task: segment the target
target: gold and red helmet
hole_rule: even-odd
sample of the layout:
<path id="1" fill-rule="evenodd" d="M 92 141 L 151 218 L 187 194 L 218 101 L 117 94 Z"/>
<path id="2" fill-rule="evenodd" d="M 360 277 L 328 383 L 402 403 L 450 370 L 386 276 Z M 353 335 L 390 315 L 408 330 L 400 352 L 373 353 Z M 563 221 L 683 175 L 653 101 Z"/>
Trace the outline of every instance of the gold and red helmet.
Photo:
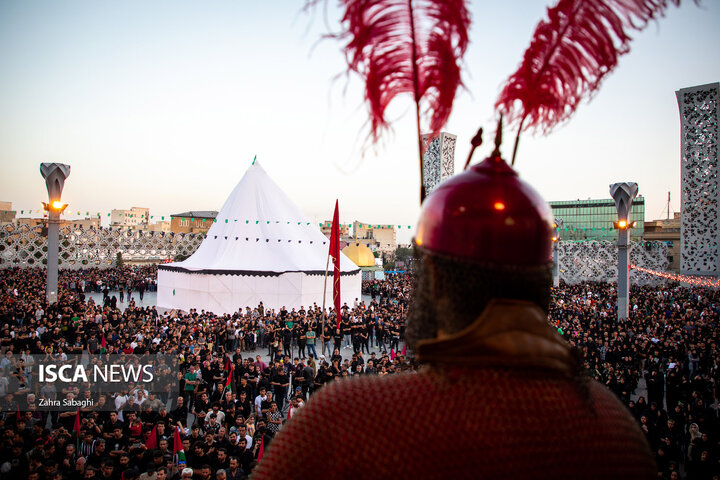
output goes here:
<path id="1" fill-rule="evenodd" d="M 551 260 L 552 251 L 553 219 L 550 207 L 530 185 L 521 180 L 496 149 L 490 157 L 442 183 L 424 200 L 415 238 L 416 245 L 428 253 L 468 260 L 475 263 L 529 267 L 547 265 Z"/>

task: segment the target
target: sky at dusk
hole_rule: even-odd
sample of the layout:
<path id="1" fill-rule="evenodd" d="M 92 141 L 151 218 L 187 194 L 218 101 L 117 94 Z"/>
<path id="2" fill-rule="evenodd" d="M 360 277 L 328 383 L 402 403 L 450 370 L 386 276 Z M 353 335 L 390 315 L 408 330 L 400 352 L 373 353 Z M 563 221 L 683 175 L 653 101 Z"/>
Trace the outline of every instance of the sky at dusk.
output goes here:
<path id="1" fill-rule="evenodd" d="M 62 162 L 73 167 L 62 195 L 72 218 L 100 212 L 105 223 L 111 208 L 149 207 L 155 219 L 188 210 L 218 210 L 256 156 L 268 173 L 309 217 L 319 222 L 331 218 L 335 198 L 340 198 L 341 223 L 364 222 L 414 226 L 419 212 L 417 153 L 413 108 L 409 98 L 398 99 L 389 110 L 394 129 L 375 146 L 366 150 L 367 116 L 360 79 L 346 76 L 341 44 L 320 37 L 339 26 L 340 13 L 331 0 L 327 8 L 304 14 L 297 2 L 181 1 L 8 1 L 0 2 L 0 201 L 11 201 L 15 210 L 37 209 L 48 196 L 38 167 L 41 162 Z M 630 49 L 590 103 L 581 105 L 573 119 L 546 137 L 525 134 L 520 141 L 516 170 L 548 200 L 609 198 L 608 184 L 635 180 L 646 199 L 646 221 L 664 216 L 667 193 L 672 192 L 672 210 L 680 210 L 680 136 L 676 89 L 720 81 L 720 2 L 704 0 L 700 6 L 688 1 L 635 35 Z M 464 59 L 464 89 L 459 92 L 446 131 L 457 135 L 456 171 L 464 164 L 470 140 L 480 125 L 486 129 L 485 144 L 475 154 L 476 163 L 490 152 L 494 127 L 493 105 L 505 79 L 515 70 L 546 7 L 540 1 L 472 2 L 471 44 Z M 502 151 L 511 154 L 514 131 L 507 133 Z M 413 230 L 405 228 L 397 240 L 408 242 Z"/>

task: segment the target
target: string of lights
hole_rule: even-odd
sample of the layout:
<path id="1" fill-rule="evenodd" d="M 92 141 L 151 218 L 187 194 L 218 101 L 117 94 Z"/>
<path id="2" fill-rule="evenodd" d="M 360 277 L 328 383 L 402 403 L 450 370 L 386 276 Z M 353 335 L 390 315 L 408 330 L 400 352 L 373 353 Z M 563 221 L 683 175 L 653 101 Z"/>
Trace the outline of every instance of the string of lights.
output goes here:
<path id="1" fill-rule="evenodd" d="M 183 217 L 177 216 L 160 216 L 141 214 L 130 214 L 128 218 L 137 218 L 145 223 L 149 223 L 146 219 L 158 221 L 165 221 L 166 219 L 176 218 L 184 222 L 188 221 L 197 224 L 214 223 L 218 223 L 218 218 Z M 224 218 L 219 221 L 226 223 L 235 223 L 258 224 L 262 223 L 269 224 L 282 224 L 280 223 L 292 224 L 297 223 L 297 225 L 310 226 L 312 222 L 293 221 L 281 220 L 266 220 L 246 219 Z M 414 225 L 386 224 L 380 224 L 358 223 L 358 228 L 369 229 L 389 229 L 393 228 L 404 229 L 412 229 Z M 9 214 L 30 215 L 43 214 L 44 219 L 47 215 L 43 209 L 34 209 L 32 210 L 10 210 L 0 211 L 0 213 Z M 89 218 L 102 218 L 102 213 L 97 213 L 85 212 L 85 216 Z M 82 211 L 68 211 L 64 214 L 82 216 Z M 319 227 L 329 227 L 333 224 L 330 222 L 317 223 Z M 345 227 L 352 228 L 354 223 L 342 223 L 339 227 Z M 110 212 L 105 215 L 110 218 Z"/>
<path id="2" fill-rule="evenodd" d="M 169 220 L 175 217 L 183 222 L 189 221 L 193 223 L 202 224 L 211 222 L 217 223 L 219 218 L 207 218 L 184 216 L 186 217 L 174 216 L 166 216 L 139 214 L 129 214 L 128 218 L 136 218 L 145 223 L 149 220 L 162 221 Z M 279 224 L 284 223 L 289 225 L 294 223 L 307 226 L 312 225 L 312 222 L 305 222 L 294 220 L 262 220 L 235 218 L 223 218 L 219 220 L 225 223 L 233 222 L 261 224 Z M 382 223 L 358 223 L 358 228 L 387 228 L 412 229 L 414 225 L 405 225 Z M 34 209 L 32 210 L 0 210 L 1 214 L 30 215 L 42 214 L 44 217 L 48 217 L 44 209 Z M 85 212 L 85 216 L 89 218 L 102 218 L 103 214 L 97 213 Z M 67 210 L 64 215 L 76 215 L 81 218 L 83 211 L 71 211 Z M 328 227 L 332 226 L 332 222 L 317 223 L 319 227 Z M 339 227 L 345 227 L 352 228 L 353 223 L 341 223 Z M 110 212 L 106 216 L 111 217 Z"/>
<path id="3" fill-rule="evenodd" d="M 633 264 L 628 268 L 632 269 L 668 280 L 689 284 L 689 285 L 701 287 L 720 288 L 720 280 L 712 277 L 708 277 L 685 275 L 678 274 L 647 269 Z"/>

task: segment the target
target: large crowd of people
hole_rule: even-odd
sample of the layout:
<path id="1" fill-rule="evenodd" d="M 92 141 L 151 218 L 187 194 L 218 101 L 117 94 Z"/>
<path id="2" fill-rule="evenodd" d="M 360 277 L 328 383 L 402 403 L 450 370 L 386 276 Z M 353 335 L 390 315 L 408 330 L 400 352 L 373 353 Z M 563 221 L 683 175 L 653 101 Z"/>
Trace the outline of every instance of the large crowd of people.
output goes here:
<path id="1" fill-rule="evenodd" d="M 640 424 L 655 454 L 659 470 L 663 478 L 711 479 L 720 474 L 720 427 L 717 412 L 718 388 L 720 384 L 720 364 L 718 326 L 720 310 L 720 294 L 713 290 L 678 286 L 635 287 L 631 290 L 629 319 L 619 322 L 615 313 L 616 291 L 611 284 L 585 283 L 554 289 L 549 319 L 570 343 L 582 351 L 589 374 L 605 385 L 623 400 Z M 645 388 L 639 391 L 638 386 L 644 381 Z"/>
<path id="2" fill-rule="evenodd" d="M 350 298 L 342 307 L 339 329 L 333 313 L 325 318 L 317 304 L 274 311 L 261 305 L 242 307 L 236 314 L 220 316 L 201 311 L 159 313 L 153 306 L 137 307 L 135 299 L 154 289 L 156 266 L 61 272 L 58 303 L 46 304 L 44 271 L 36 269 L 7 269 L 0 278 L 0 438 L 0 476 L 43 480 L 48 479 L 238 479 L 248 476 L 275 435 L 319 388 L 342 377 L 403 374 L 419 368 L 404 346 L 405 319 L 411 292 L 410 275 L 395 275 L 363 284 L 366 301 Z M 589 375 L 607 385 L 626 404 L 639 423 L 655 453 L 661 478 L 711 479 L 720 472 L 720 425 L 716 413 L 720 370 L 717 328 L 720 309 L 720 296 L 716 291 L 678 286 L 634 287 L 631 292 L 631 313 L 627 322 L 616 319 L 614 285 L 586 283 L 555 288 L 548 320 L 584 357 Z M 176 389 L 146 395 L 141 385 L 94 403 L 115 408 L 86 407 L 67 411 L 43 411 L 35 406 L 47 396 L 73 395 L 72 386 L 53 392 L 37 389 L 37 366 L 32 364 L 34 356 L 73 354 L 165 354 L 179 358 Z M 128 298 L 124 310 L 118 309 L 118 295 Z M 102 301 L 95 302 L 87 292 L 102 292 Z"/>

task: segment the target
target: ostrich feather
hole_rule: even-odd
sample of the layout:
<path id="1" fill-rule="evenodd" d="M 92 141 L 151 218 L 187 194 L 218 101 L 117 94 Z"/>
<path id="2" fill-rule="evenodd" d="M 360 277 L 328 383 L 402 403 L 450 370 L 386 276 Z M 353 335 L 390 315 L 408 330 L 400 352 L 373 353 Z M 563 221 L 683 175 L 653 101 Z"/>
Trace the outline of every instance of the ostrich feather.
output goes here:
<path id="1" fill-rule="evenodd" d="M 557 125 L 567 120 L 575 111 L 582 100 L 591 98 L 598 89 L 601 82 L 617 65 L 619 57 L 628 52 L 631 39 L 628 32 L 632 30 L 641 30 L 653 19 L 664 14 L 669 3 L 680 4 L 679 0 L 559 0 L 556 6 L 548 9 L 548 17 L 537 25 L 530 44 L 517 71 L 511 75 L 505 84 L 496 103 L 496 110 L 504 115 L 508 122 L 517 126 L 518 132 L 532 128 L 548 133 Z"/>
<path id="2" fill-rule="evenodd" d="M 398 95 L 410 94 L 415 104 L 419 133 L 422 128 L 419 124 L 422 117 L 431 132 L 437 133 L 448 120 L 456 92 L 461 83 L 460 64 L 468 44 L 469 15 L 464 0 L 340 0 L 345 12 L 342 22 L 344 31 L 333 36 L 346 43 L 344 49 L 349 71 L 359 74 L 365 82 L 365 97 L 369 110 L 372 141 L 377 141 L 382 131 L 390 126 L 385 114 L 388 106 Z"/>

